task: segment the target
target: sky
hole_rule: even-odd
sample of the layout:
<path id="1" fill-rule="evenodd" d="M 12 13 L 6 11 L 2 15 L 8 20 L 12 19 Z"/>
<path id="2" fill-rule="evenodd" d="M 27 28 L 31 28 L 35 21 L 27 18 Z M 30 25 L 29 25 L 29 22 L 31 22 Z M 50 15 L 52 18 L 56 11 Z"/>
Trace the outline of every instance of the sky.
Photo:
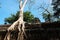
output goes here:
<path id="1" fill-rule="evenodd" d="M 10 16 L 12 15 L 10 14 L 16 14 L 17 11 L 19 11 L 19 2 L 16 0 L 0 0 L 0 8 L 1 6 L 0 11 L 0 24 L 4 24 L 4 19 Z M 42 5 L 44 8 L 48 8 L 49 11 L 51 11 L 52 7 L 51 9 L 51 4 L 52 0 L 32 0 L 35 1 L 31 3 L 31 6 L 27 1 L 26 7 L 25 5 L 24 11 L 31 11 L 31 12 L 34 16 L 39 18 L 41 21 L 42 22 L 44 22 L 44 20 L 41 13 L 45 10 L 40 8 L 41 9 L 37 9 Z"/>

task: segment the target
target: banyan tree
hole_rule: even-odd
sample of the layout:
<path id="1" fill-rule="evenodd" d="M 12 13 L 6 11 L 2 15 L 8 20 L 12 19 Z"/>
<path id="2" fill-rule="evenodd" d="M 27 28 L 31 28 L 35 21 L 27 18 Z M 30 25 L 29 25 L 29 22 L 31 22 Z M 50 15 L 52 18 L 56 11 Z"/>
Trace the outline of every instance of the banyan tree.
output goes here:
<path id="1" fill-rule="evenodd" d="M 24 30 L 25 28 L 25 24 L 24 26 L 25 22 L 23 20 L 23 10 L 27 2 L 27 0 L 19 0 L 19 5 L 20 3 L 19 7 L 20 5 L 20 10 L 19 19 L 12 24 L 7 30 L 7 34 L 5 36 L 4 40 L 10 40 L 11 32 L 12 31 L 16 30 L 17 28 L 19 32 L 18 31 L 18 35 L 17 40 L 23 40 L 23 35 L 24 33 L 25 37 L 27 37 Z M 23 3 L 23 1 L 24 1 L 24 2 Z"/>

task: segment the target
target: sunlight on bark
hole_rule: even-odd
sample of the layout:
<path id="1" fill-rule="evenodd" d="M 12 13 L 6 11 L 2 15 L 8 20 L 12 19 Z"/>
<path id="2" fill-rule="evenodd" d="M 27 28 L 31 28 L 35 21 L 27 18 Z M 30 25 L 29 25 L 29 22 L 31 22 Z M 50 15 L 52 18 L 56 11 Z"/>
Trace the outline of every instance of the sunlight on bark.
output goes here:
<path id="1" fill-rule="evenodd" d="M 24 21 L 23 21 L 23 10 L 26 4 L 27 0 L 24 0 L 24 3 L 22 3 L 22 0 L 20 0 L 20 15 L 19 15 L 19 19 L 12 24 L 7 30 L 8 31 L 5 37 L 4 40 L 10 40 L 10 33 L 11 33 L 11 31 L 14 31 L 15 29 L 18 29 L 19 31 L 17 40 L 23 40 L 24 38 L 23 38 L 23 34 L 26 35 L 26 33 L 25 32 L 24 29 L 25 29 Z M 17 26 L 17 28 L 15 28 Z M 17 25 L 18 25 L 18 26 Z"/>

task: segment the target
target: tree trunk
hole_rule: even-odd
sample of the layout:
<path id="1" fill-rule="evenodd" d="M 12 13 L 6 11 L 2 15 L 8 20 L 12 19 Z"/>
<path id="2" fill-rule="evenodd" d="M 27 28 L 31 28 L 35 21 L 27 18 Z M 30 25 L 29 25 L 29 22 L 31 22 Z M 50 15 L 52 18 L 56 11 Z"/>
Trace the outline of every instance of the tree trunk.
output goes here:
<path id="1" fill-rule="evenodd" d="M 22 6 L 23 6 L 22 0 L 20 0 L 20 14 L 19 17 L 20 17 L 19 21 L 20 19 L 18 29 L 19 29 L 18 38 L 17 40 L 23 40 L 24 39 L 23 36 L 23 31 L 24 27 L 23 24 L 24 26 L 23 15 L 23 10 Z M 23 29 L 22 30 L 22 28 L 23 28 Z"/>
<path id="2" fill-rule="evenodd" d="M 8 32 L 5 37 L 4 40 L 10 40 L 10 35 L 11 31 L 15 31 L 13 30 L 18 29 L 19 31 L 18 35 L 18 39 L 16 40 L 24 40 L 23 35 L 23 34 L 26 35 L 24 29 L 25 29 L 24 21 L 23 20 L 23 10 L 25 5 L 27 1 L 28 0 L 24 0 L 24 4 L 23 5 L 22 0 L 20 0 L 20 10 L 19 19 L 12 24 L 7 30 Z M 17 24 L 18 26 L 16 29 Z M 28 36 L 26 36 L 26 37 L 27 37 Z"/>

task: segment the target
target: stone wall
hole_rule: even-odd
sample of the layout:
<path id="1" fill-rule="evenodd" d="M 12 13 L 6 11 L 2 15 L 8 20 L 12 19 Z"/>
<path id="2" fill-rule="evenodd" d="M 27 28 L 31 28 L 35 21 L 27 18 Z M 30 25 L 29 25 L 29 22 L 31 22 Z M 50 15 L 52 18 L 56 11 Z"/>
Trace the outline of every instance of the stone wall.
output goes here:
<path id="1" fill-rule="evenodd" d="M 25 34 L 24 36 L 24 40 L 60 40 L 60 23 L 44 23 L 40 24 L 25 24 L 26 28 L 25 29 L 26 34 L 28 38 L 25 37 Z M 0 40 L 3 40 L 6 33 L 7 33 L 6 29 L 11 25 L 0 25 Z M 11 40 L 17 40 L 18 31 L 14 31 L 12 32 L 11 33 Z"/>

